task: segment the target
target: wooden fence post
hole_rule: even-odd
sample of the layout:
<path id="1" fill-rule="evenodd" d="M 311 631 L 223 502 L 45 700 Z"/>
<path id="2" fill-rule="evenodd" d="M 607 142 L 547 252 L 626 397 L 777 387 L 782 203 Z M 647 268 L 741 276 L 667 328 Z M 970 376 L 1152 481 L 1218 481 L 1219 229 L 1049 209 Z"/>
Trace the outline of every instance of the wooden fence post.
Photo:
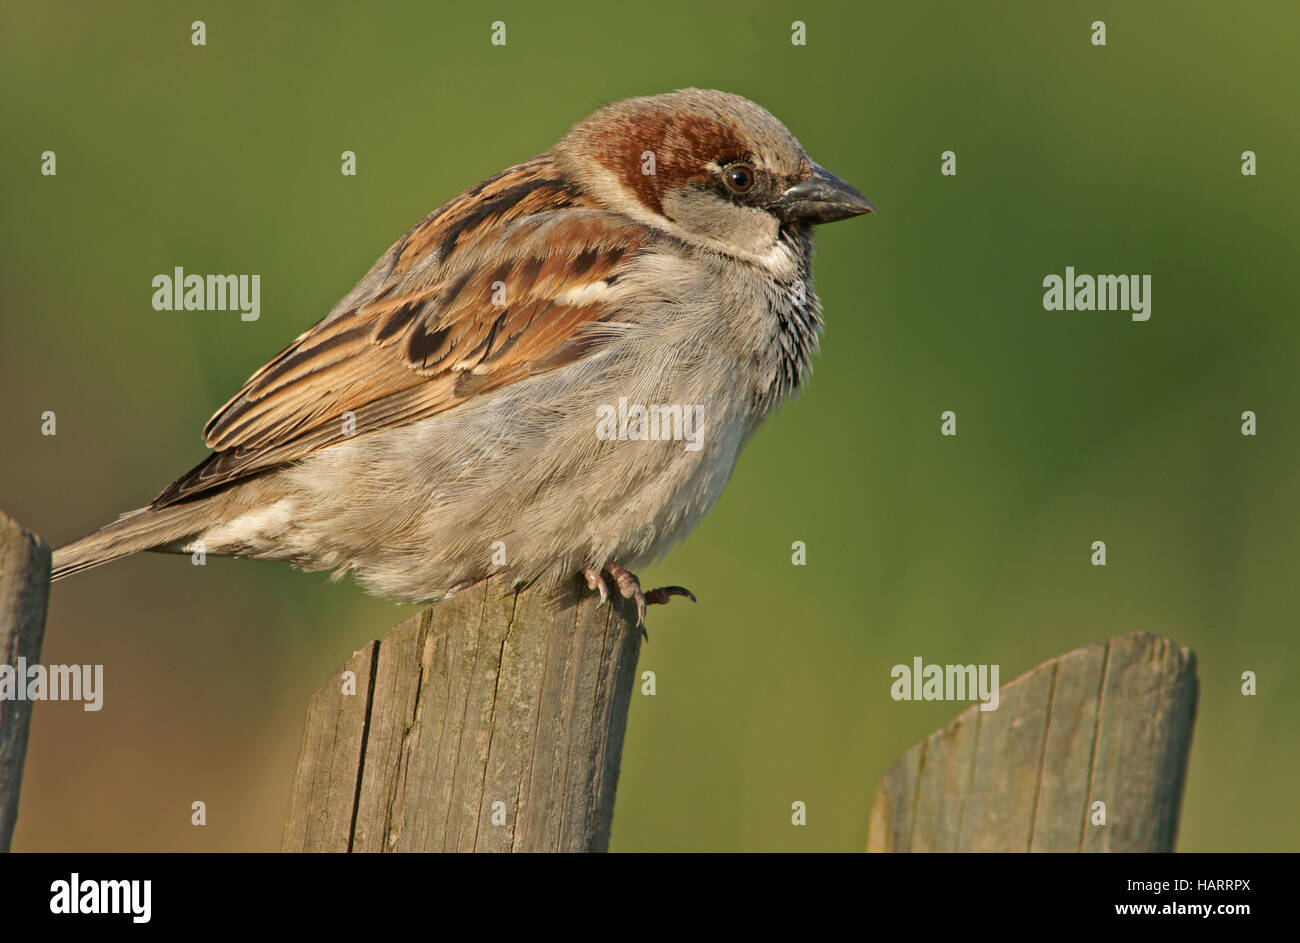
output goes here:
<path id="1" fill-rule="evenodd" d="M 30 664 L 39 663 L 50 583 L 51 551 L 47 544 L 0 511 L 0 664 L 11 665 L 17 673 L 20 657 Z M 8 852 L 16 822 L 23 769 L 33 703 L 29 700 L 0 699 L 0 852 Z"/>
<path id="2" fill-rule="evenodd" d="M 880 778 L 870 817 L 868 851 L 1049 851 L 1170 852 L 1174 848 L 1198 694 L 1194 653 L 1150 633 L 1137 633 L 1089 645 L 1043 664 L 1002 688 L 998 710 L 982 713 L 976 705 L 911 749 Z"/>
<path id="3" fill-rule="evenodd" d="M 403 622 L 352 656 L 311 698 L 282 848 L 286 851 L 603 851 L 607 849 L 623 738 L 641 637 L 632 606 L 613 593 L 617 608 L 606 605 L 576 580 L 550 599 L 537 591 L 516 592 L 491 579 Z"/>

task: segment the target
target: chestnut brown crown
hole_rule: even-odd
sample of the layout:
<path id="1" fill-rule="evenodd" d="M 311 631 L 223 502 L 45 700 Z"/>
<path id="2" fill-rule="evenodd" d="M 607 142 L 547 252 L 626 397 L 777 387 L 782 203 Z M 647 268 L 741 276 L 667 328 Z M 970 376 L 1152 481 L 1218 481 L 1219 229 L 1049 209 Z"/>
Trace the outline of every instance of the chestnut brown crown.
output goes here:
<path id="1" fill-rule="evenodd" d="M 657 96 L 629 99 L 606 106 L 579 124 L 555 147 L 555 158 L 588 193 L 603 204 L 644 221 L 721 247 L 760 254 L 777 240 L 780 227 L 823 223 L 875 211 L 859 191 L 813 162 L 791 132 L 769 112 L 745 98 L 720 91 L 687 89 Z"/>

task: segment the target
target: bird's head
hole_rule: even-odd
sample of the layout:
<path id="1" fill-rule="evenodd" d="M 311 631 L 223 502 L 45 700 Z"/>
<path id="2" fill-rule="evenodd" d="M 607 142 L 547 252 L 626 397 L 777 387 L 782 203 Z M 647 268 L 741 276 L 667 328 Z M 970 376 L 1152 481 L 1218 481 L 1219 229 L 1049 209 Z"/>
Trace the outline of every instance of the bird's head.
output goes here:
<path id="1" fill-rule="evenodd" d="M 686 89 L 677 92 L 622 101 L 604 107 L 574 127 L 555 149 L 556 160 L 585 193 L 601 204 L 689 240 L 734 253 L 761 256 L 778 241 L 781 227 L 808 227 L 875 211 L 871 204 L 858 190 L 810 160 L 800 142 L 769 112 L 743 97 L 713 90 Z"/>

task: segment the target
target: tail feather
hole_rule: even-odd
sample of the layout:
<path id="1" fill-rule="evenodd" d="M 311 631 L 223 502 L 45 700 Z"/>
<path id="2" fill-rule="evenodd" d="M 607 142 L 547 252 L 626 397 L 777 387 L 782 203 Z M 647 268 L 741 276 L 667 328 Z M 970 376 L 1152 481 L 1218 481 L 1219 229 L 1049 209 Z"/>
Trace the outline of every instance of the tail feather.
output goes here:
<path id="1" fill-rule="evenodd" d="M 176 549 L 186 541 L 195 537 L 211 524 L 211 511 L 205 501 L 155 509 L 145 508 L 128 513 L 116 521 L 87 536 L 55 550 L 53 556 L 52 581 L 57 581 L 71 575 L 137 552 L 149 550 Z"/>

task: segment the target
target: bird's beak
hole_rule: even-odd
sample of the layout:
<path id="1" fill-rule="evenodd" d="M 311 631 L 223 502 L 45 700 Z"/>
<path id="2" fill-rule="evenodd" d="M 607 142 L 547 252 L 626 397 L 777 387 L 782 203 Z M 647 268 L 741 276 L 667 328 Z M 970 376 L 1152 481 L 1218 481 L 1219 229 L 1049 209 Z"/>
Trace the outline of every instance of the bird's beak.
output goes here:
<path id="1" fill-rule="evenodd" d="M 832 222 L 867 213 L 875 213 L 874 207 L 857 189 L 820 166 L 813 163 L 811 176 L 790 187 L 777 200 L 776 213 L 783 221 L 815 224 Z"/>

